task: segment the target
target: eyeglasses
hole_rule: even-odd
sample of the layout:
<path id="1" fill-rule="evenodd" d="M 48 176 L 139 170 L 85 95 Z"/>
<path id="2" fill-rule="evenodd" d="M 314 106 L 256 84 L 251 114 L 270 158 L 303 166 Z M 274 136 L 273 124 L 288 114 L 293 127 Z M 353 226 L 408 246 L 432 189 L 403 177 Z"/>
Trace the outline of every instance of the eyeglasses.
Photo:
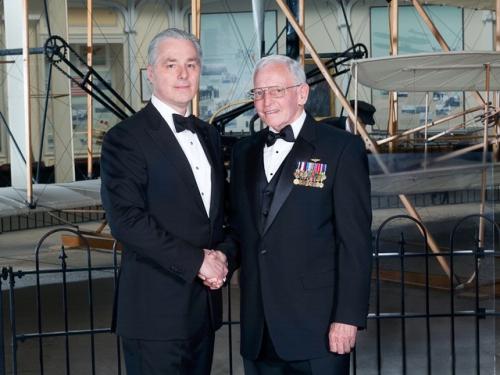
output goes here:
<path id="1" fill-rule="evenodd" d="M 278 86 L 272 86 L 259 88 L 255 88 L 249 91 L 249 95 L 252 99 L 257 101 L 263 99 L 266 92 L 273 98 L 280 98 L 285 96 L 287 89 L 293 88 L 302 85 L 301 83 L 286 87 Z"/>

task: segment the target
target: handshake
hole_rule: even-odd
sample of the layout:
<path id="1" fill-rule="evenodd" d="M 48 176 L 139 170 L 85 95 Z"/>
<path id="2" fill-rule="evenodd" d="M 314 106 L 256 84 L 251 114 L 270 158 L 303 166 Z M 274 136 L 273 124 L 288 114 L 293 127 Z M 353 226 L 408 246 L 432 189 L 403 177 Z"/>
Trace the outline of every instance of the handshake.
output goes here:
<path id="1" fill-rule="evenodd" d="M 228 266 L 227 259 L 225 254 L 218 250 L 212 250 L 204 249 L 204 259 L 201 267 L 198 274 L 198 277 L 203 280 L 204 285 L 208 286 L 211 290 L 220 289 L 226 280 L 226 276 L 228 272 Z"/>

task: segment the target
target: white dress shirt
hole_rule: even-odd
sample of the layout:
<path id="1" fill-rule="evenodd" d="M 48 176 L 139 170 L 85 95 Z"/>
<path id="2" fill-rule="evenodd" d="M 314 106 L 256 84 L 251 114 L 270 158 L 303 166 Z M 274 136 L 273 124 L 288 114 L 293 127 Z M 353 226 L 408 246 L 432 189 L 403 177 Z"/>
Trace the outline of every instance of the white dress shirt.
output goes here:
<path id="1" fill-rule="evenodd" d="M 271 180 L 294 145 L 294 142 L 288 142 L 280 138 L 279 137 L 272 146 L 265 146 L 263 150 L 264 168 L 268 183 Z M 294 121 L 290 124 L 292 128 L 295 139 L 297 138 L 306 118 L 306 114 L 304 110 L 301 115 Z M 269 131 L 277 133 L 271 127 Z"/>
<path id="2" fill-rule="evenodd" d="M 153 95 L 150 101 L 160 113 L 170 128 L 182 149 L 191 167 L 199 191 L 207 214 L 209 217 L 211 197 L 211 167 L 204 150 L 198 138 L 197 134 L 187 130 L 176 132 L 173 120 L 172 114 L 179 114 L 166 104 Z"/>

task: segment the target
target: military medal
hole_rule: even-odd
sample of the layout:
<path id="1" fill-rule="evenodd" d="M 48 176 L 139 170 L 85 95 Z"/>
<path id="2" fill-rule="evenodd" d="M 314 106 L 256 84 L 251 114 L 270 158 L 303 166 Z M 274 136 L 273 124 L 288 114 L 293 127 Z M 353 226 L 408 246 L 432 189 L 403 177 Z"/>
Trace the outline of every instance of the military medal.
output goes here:
<path id="1" fill-rule="evenodd" d="M 294 173 L 294 178 L 293 183 L 296 185 L 311 187 L 323 188 L 326 177 L 327 164 L 319 163 L 319 159 L 311 159 L 311 162 L 307 162 L 303 161 L 299 162 L 296 169 Z"/>

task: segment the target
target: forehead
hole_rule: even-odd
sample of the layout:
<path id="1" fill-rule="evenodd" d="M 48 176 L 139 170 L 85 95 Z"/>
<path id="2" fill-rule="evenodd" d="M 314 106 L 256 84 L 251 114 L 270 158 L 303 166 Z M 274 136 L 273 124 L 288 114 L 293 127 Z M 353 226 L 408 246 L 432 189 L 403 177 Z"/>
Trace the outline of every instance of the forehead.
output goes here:
<path id="1" fill-rule="evenodd" d="M 194 45 L 190 40 L 169 38 L 163 40 L 158 44 L 157 49 L 157 55 L 159 59 L 166 60 L 164 59 L 173 60 L 198 60 L 197 50 Z"/>
<path id="2" fill-rule="evenodd" d="M 255 76 L 254 83 L 254 87 L 284 86 L 294 83 L 294 78 L 292 74 L 286 65 L 277 63 L 278 64 L 270 64 L 265 66 L 258 71 Z"/>

